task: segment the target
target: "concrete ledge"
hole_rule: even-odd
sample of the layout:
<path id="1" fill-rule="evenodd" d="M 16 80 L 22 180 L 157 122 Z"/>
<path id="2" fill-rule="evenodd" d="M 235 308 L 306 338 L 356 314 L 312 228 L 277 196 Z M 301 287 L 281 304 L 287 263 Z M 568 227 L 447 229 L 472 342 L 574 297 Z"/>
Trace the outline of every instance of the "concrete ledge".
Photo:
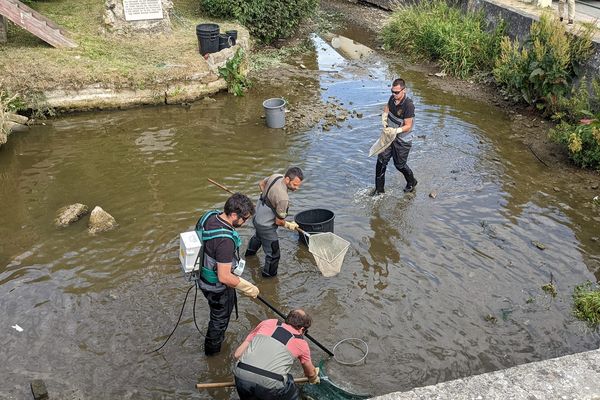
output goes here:
<path id="1" fill-rule="evenodd" d="M 477 399 L 488 400 L 506 400 L 510 399 L 521 400 L 548 400 L 553 399 L 600 400 L 600 349 L 538 362 L 521 365 L 507 369 L 414 389 L 406 392 L 397 392 L 373 398 L 377 400 L 473 400 Z"/>
<path id="2" fill-rule="evenodd" d="M 108 82 L 94 84 L 75 89 L 59 88 L 43 92 L 45 106 L 63 112 L 126 108 L 147 105 L 174 104 L 193 101 L 218 92 L 227 89 L 227 83 L 218 75 L 218 69 L 226 64 L 241 46 L 247 53 L 251 47 L 248 37 L 241 37 L 236 45 L 211 54 L 206 59 L 206 69 L 184 78 L 186 79 L 156 81 L 151 87 L 141 88 L 134 88 L 128 87 L 120 88 L 114 87 Z"/>

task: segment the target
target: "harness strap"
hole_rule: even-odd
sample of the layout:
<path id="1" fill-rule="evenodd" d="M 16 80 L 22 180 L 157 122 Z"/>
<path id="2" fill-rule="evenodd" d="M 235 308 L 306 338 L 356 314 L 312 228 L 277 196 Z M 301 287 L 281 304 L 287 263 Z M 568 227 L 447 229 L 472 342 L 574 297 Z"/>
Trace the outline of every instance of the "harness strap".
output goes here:
<path id="1" fill-rule="evenodd" d="M 281 382 L 285 382 L 285 378 L 282 375 L 274 373 L 270 371 L 247 364 L 242 362 L 238 362 L 237 366 L 241 369 L 272 379 L 277 380 Z"/>
<path id="2" fill-rule="evenodd" d="M 293 334 L 283 327 L 281 321 L 277 321 L 277 327 L 271 336 L 274 339 L 278 341 L 285 346 L 293 337 L 301 339 L 304 337 L 301 335 Z"/>
<path id="3" fill-rule="evenodd" d="M 273 180 L 267 189 L 267 190 L 264 195 L 264 197 L 261 193 L 260 200 L 262 201 L 263 205 L 265 205 L 268 207 L 277 215 L 277 213 L 275 207 L 273 207 L 268 198 L 268 194 L 271 189 L 275 183 L 279 180 L 283 178 L 283 176 L 279 176 L 274 179 Z"/>

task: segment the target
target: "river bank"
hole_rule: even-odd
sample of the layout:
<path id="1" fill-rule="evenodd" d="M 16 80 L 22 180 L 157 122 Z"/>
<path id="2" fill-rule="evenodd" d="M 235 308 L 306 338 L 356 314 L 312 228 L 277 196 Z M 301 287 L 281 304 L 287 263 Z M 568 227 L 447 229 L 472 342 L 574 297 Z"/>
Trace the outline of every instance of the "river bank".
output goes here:
<path id="1" fill-rule="evenodd" d="M 238 30 L 237 45 L 212 54 L 205 59 L 199 54 L 195 26 L 209 21 L 200 14 L 197 2 L 185 0 L 175 1 L 170 32 L 153 34 L 140 33 L 125 35 L 119 35 L 106 32 L 101 20 L 104 9 L 103 2 L 83 0 L 75 3 L 66 1 L 36 2 L 32 5 L 40 12 L 70 30 L 71 37 L 78 43 L 78 47 L 69 49 L 54 49 L 25 30 L 9 23 L 8 42 L 0 47 L 0 91 L 11 95 L 18 94 L 22 103 L 33 111 L 52 115 L 63 112 L 123 108 L 144 105 L 174 104 L 193 101 L 227 88 L 227 83 L 219 75 L 218 71 L 238 48 L 250 49 L 249 32 L 243 27 L 231 22 L 219 21 L 221 31 Z"/>
<path id="2" fill-rule="evenodd" d="M 561 173 L 568 173 L 578 177 L 577 184 L 583 183 L 590 193 L 590 199 L 598 193 L 598 185 L 600 181 L 600 171 L 583 170 L 572 164 L 563 148 L 550 140 L 548 134 L 550 129 L 556 126 L 553 122 L 543 118 L 535 109 L 507 100 L 493 83 L 477 82 L 473 80 L 462 80 L 440 73 L 439 67 L 433 63 L 426 63 L 414 64 L 401 59 L 402 55 L 386 54 L 390 59 L 401 63 L 405 68 L 425 74 L 429 84 L 444 93 L 449 93 L 494 106 L 509 115 L 511 127 L 514 133 L 510 136 L 518 145 L 528 149 L 532 157 L 539 161 L 544 167 L 560 169 Z M 339 13 L 354 24 L 370 31 L 376 38 L 391 15 L 391 11 L 353 1 L 332 0 L 321 4 L 325 9 Z M 376 48 L 381 47 L 381 42 L 376 40 L 368 44 Z"/>
<path id="3" fill-rule="evenodd" d="M 10 138 L 0 155 L 0 319 L 6 322 L 1 340 L 7 368 L 0 370 L 0 398 L 19 399 L 30 397 L 29 382 L 44 378 L 50 395 L 65 400 L 107 398 L 236 399 L 233 389 L 195 390 L 195 383 L 231 380 L 231 354 L 260 320 L 275 317 L 267 307 L 246 297 L 239 297 L 239 318 L 231 320 L 220 357 L 203 356 L 203 337 L 210 313 L 200 292 L 194 309 L 193 292 L 187 299 L 179 326 L 166 346 L 155 352 L 175 326 L 190 283 L 182 276 L 178 258 L 179 233 L 191 230 L 204 211 L 221 207 L 229 195 L 208 182 L 208 177 L 256 199 L 257 181 L 294 164 L 305 170 L 306 183 L 291 195 L 290 213 L 324 207 L 335 213 L 335 233 L 351 243 L 341 271 L 334 279 L 321 276 L 309 251 L 298 243 L 298 234 L 280 231 L 281 259 L 277 278 L 264 278 L 260 273 L 264 256 L 248 257 L 244 277 L 257 285 L 265 299 L 282 311 L 301 306 L 314 318 L 310 333 L 329 349 L 350 335 L 367 341 L 370 349 L 365 364 L 346 367 L 329 358 L 325 369 L 334 382 L 351 387 L 353 391 L 380 395 L 598 348 L 600 337 L 572 316 L 572 290 L 577 284 L 600 277 L 600 253 L 596 209 L 585 208 L 590 194 L 576 176 L 557 174 L 536 160 L 529 150 L 515 145 L 510 117 L 496 106 L 440 90 L 429 81 L 437 79 L 376 52 L 362 60 L 345 59 L 321 36 L 311 36 L 305 50 L 291 55 L 283 49 L 272 50 L 289 66 L 256 73 L 261 77 L 243 98 L 220 93 L 192 104 L 66 114 Z M 389 95 L 389 82 L 398 75 L 406 77 L 418 112 L 416 135 L 409 162 L 420 182 L 415 192 L 405 195 L 403 176 L 390 167 L 384 196 L 368 197 L 376 161 L 367 152 L 379 134 L 381 109 Z M 58 230 L 53 223 L 58 208 L 72 203 L 99 204 L 120 223 L 116 229 L 91 237 L 84 220 Z M 337 104 L 348 116 L 325 128 L 320 121 L 305 129 L 292 122 L 291 114 L 307 105 L 328 103 Z M 290 105 L 287 131 L 265 128 L 262 100 L 283 95 Z M 350 22 L 334 31 L 366 44 L 377 39 L 363 27 Z M 239 229 L 245 247 L 254 231 L 249 223 Z M 558 294 L 554 298 L 542 289 L 552 278 Z M 315 362 L 327 356 L 316 347 L 311 348 Z"/>

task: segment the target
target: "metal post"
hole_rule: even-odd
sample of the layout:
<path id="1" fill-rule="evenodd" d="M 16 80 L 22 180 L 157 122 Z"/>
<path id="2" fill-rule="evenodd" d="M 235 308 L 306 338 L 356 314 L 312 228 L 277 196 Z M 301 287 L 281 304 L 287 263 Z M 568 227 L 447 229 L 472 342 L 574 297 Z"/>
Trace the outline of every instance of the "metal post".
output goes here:
<path id="1" fill-rule="evenodd" d="M 5 17 L 1 15 L 0 16 L 0 43 L 6 43 L 7 41 L 7 21 Z"/>

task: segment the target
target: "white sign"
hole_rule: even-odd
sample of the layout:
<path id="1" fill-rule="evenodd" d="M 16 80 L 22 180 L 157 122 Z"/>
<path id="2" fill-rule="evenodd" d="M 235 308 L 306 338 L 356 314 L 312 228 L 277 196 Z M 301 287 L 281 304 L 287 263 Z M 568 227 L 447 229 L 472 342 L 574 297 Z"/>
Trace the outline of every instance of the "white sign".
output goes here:
<path id="1" fill-rule="evenodd" d="M 163 13 L 161 0 L 123 0 L 123 5 L 126 21 L 148 20 L 155 19 L 163 19 Z"/>

